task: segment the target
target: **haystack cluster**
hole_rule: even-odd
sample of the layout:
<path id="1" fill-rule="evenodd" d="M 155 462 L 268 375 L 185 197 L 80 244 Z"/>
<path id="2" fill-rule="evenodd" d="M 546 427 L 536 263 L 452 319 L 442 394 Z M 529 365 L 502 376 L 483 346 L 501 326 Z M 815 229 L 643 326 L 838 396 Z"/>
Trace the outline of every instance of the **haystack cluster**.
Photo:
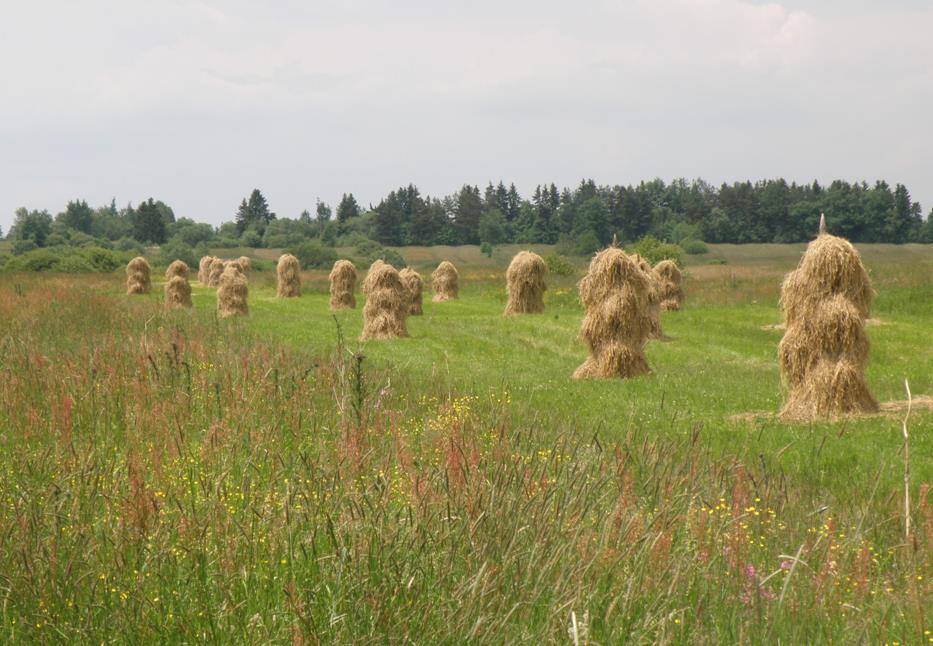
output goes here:
<path id="1" fill-rule="evenodd" d="M 797 269 L 789 274 L 782 284 L 781 303 L 785 316 L 786 332 L 779 346 L 779 359 L 781 375 L 789 387 L 789 393 L 780 417 L 785 419 L 800 420 L 873 412 L 879 408 L 866 383 L 864 374 L 869 355 L 869 344 L 865 331 L 865 320 L 869 314 L 873 294 L 870 279 L 857 251 L 847 240 L 822 233 L 809 245 Z"/>
<path id="2" fill-rule="evenodd" d="M 128 295 L 149 293 L 151 287 L 151 270 L 149 265 L 145 258 L 141 257 L 136 257 L 129 262 L 126 268 L 127 277 L 126 286 Z"/>
<path id="3" fill-rule="evenodd" d="M 221 276 L 225 268 L 224 260 L 214 257 L 211 262 L 208 274 L 208 280 L 207 285 L 210 287 L 218 287 L 220 282 Z"/>
<path id="4" fill-rule="evenodd" d="M 330 306 L 331 310 L 346 309 L 352 309 L 356 307 L 355 291 L 358 279 L 355 267 L 351 261 L 342 259 L 336 261 L 329 275 L 330 287 Z"/>
<path id="5" fill-rule="evenodd" d="M 277 266 L 277 295 L 282 298 L 300 297 L 301 293 L 300 270 L 298 258 L 290 254 L 284 254 L 278 259 Z"/>
<path id="6" fill-rule="evenodd" d="M 361 340 L 374 339 L 383 339 L 408 336 L 406 324 L 409 308 L 409 292 L 395 268 L 381 260 L 376 260 L 369 269 L 362 285 L 362 290 L 367 297 L 363 312 L 364 325 Z"/>
<path id="7" fill-rule="evenodd" d="M 234 263 L 224 269 L 220 277 L 217 295 L 217 314 L 221 318 L 248 314 L 248 282 L 246 276 L 240 269 L 238 263 Z"/>
<path id="8" fill-rule="evenodd" d="M 660 306 L 663 311 L 675 311 L 680 309 L 683 303 L 684 297 L 682 286 L 683 278 L 681 271 L 673 261 L 665 259 L 660 261 L 653 269 L 658 281 L 661 302 Z"/>
<path id="9" fill-rule="evenodd" d="M 432 301 L 441 302 L 458 298 L 459 290 L 459 274 L 455 266 L 447 260 L 441 262 L 432 274 L 432 289 L 434 293 Z"/>
<path id="10" fill-rule="evenodd" d="M 208 285 L 210 277 L 211 266 L 213 261 L 215 258 L 209 255 L 201 258 L 199 263 L 198 276 L 198 281 L 204 285 Z"/>
<path id="11" fill-rule="evenodd" d="M 421 276 L 417 271 L 410 267 L 406 267 L 400 271 L 400 277 L 407 288 L 409 293 L 409 315 L 423 315 L 423 290 L 424 282 Z"/>
<path id="12" fill-rule="evenodd" d="M 580 299 L 586 311 L 580 333 L 590 350 L 590 355 L 574 374 L 575 379 L 588 378 L 634 377 L 651 372 L 644 353 L 645 345 L 651 336 L 654 325 L 650 313 L 651 277 L 640 268 L 635 260 L 619 248 L 611 247 L 598 253 L 592 260 L 586 275 L 579 284 Z"/>
<path id="13" fill-rule="evenodd" d="M 512 259 L 506 273 L 507 291 L 508 299 L 504 314 L 507 315 L 539 313 L 544 312 L 544 303 L 543 299 L 546 283 L 547 266 L 543 259 L 538 254 L 527 251 L 521 251 Z"/>
<path id="14" fill-rule="evenodd" d="M 189 267 L 183 260 L 176 260 L 169 264 L 166 270 L 165 275 L 166 280 L 172 280 L 170 279 L 177 276 L 183 278 L 187 281 L 189 273 Z"/>

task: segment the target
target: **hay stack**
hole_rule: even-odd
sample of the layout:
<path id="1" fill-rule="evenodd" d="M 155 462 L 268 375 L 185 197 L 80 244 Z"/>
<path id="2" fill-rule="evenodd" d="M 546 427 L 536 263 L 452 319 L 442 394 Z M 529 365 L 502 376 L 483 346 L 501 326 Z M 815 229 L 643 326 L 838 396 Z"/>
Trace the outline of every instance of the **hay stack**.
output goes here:
<path id="1" fill-rule="evenodd" d="M 244 274 L 244 277 L 247 272 L 240 259 L 233 259 L 224 261 L 224 269 L 230 267 L 234 267 L 238 271 Z"/>
<path id="2" fill-rule="evenodd" d="M 538 254 L 527 251 L 521 251 L 512 259 L 506 273 L 508 299 L 504 315 L 540 313 L 544 311 L 543 295 L 546 288 L 545 278 L 547 273 L 547 267 L 544 261 Z"/>
<path id="3" fill-rule="evenodd" d="M 636 261 L 619 248 L 611 247 L 598 253 L 592 260 L 586 275 L 579 283 L 580 298 L 585 310 L 580 334 L 590 348 L 590 356 L 574 373 L 574 379 L 592 378 L 633 377 L 649 373 L 650 369 L 644 354 L 644 347 L 654 328 L 650 312 L 651 279 L 638 265 Z"/>
<path id="4" fill-rule="evenodd" d="M 376 260 L 369 269 L 361 288 L 367 298 L 363 311 L 364 326 L 361 340 L 374 339 L 383 339 L 408 336 L 406 321 L 409 309 L 409 292 L 396 269 L 381 260 Z"/>
<path id="5" fill-rule="evenodd" d="M 244 273 L 248 275 L 251 270 L 251 259 L 246 256 L 242 256 L 237 259 L 237 261 L 242 268 Z"/>
<path id="6" fill-rule="evenodd" d="M 222 275 L 225 268 L 225 264 L 224 261 L 218 258 L 213 258 L 209 269 L 207 286 L 212 287 L 218 287 Z"/>
<path id="7" fill-rule="evenodd" d="M 661 325 L 661 278 L 655 271 L 647 260 L 638 254 L 634 254 L 631 258 L 640 270 L 644 273 L 648 280 L 648 287 L 647 300 L 648 304 L 647 313 L 651 322 L 651 327 L 650 338 L 660 340 L 665 339 Z"/>
<path id="8" fill-rule="evenodd" d="M 652 269 L 658 278 L 659 289 L 661 301 L 660 305 L 662 310 L 667 311 L 676 311 L 681 309 L 684 299 L 684 295 L 682 287 L 683 277 L 682 273 L 675 263 L 670 260 L 662 260 Z"/>
<path id="9" fill-rule="evenodd" d="M 282 298 L 286 298 L 299 297 L 301 293 L 300 272 L 299 260 L 294 256 L 290 254 L 284 254 L 278 259 L 277 266 L 277 295 Z"/>
<path id="10" fill-rule="evenodd" d="M 126 268 L 127 278 L 127 295 L 148 293 L 151 289 L 150 266 L 144 257 L 136 257 L 129 262 Z"/>
<path id="11" fill-rule="evenodd" d="M 204 285 L 208 285 L 210 276 L 211 265 L 215 257 L 207 255 L 201 258 L 199 264 L 198 277 L 198 281 Z"/>
<path id="12" fill-rule="evenodd" d="M 459 275 L 455 266 L 447 260 L 441 262 L 432 274 L 432 288 L 434 295 L 432 300 L 436 302 L 440 302 L 458 298 L 459 290 Z"/>
<path id="13" fill-rule="evenodd" d="M 191 288 L 186 276 L 178 275 L 172 275 L 164 287 L 165 309 L 173 309 L 192 308 Z"/>
<path id="14" fill-rule="evenodd" d="M 864 373 L 869 355 L 869 344 L 865 331 L 865 320 L 869 314 L 873 295 L 870 279 L 857 251 L 847 240 L 821 232 L 809 245 L 797 269 L 786 276 L 782 285 L 781 304 L 785 314 L 786 332 L 779 345 L 779 361 L 781 374 L 790 391 L 780 417 L 791 420 L 811 420 L 815 418 L 874 412 L 879 408 L 866 383 Z"/>
<path id="15" fill-rule="evenodd" d="M 233 316 L 248 314 L 248 282 L 245 275 L 235 264 L 224 269 L 219 280 L 219 285 L 217 293 L 217 310 L 219 318 L 225 318 Z"/>
<path id="16" fill-rule="evenodd" d="M 179 276 L 183 278 L 187 281 L 189 273 L 189 268 L 187 264 L 181 260 L 174 260 L 168 267 L 165 273 L 166 281 L 176 276 Z"/>
<path id="17" fill-rule="evenodd" d="M 423 315 L 423 291 L 424 281 L 418 272 L 410 267 L 406 267 L 400 271 L 400 277 L 407 288 L 409 293 L 409 315 Z"/>
<path id="18" fill-rule="evenodd" d="M 330 285 L 330 306 L 331 310 L 344 309 L 354 309 L 356 306 L 355 291 L 358 279 L 355 267 L 351 261 L 342 259 L 336 261 L 329 275 Z"/>

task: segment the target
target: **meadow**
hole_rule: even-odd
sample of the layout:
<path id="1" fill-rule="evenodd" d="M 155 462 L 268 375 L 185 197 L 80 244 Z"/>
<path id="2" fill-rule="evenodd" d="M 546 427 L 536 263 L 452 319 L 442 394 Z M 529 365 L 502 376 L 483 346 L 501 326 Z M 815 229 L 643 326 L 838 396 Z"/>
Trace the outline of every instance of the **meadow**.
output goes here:
<path id="1" fill-rule="evenodd" d="M 302 298 L 277 300 L 271 271 L 250 275 L 250 316 L 217 321 L 214 291 L 195 284 L 193 312 L 164 312 L 159 280 L 149 296 L 126 298 L 120 274 L 76 276 L 3 275 L 0 292 L 0 640 L 45 643 L 621 643 L 933 643 L 933 433 L 933 412 L 919 408 L 910 413 L 910 529 L 904 510 L 904 413 L 809 424 L 785 424 L 774 417 L 784 397 L 777 367 L 779 281 L 797 263 L 804 245 L 711 245 L 710 255 L 688 258 L 685 309 L 661 317 L 668 341 L 648 344 L 652 375 L 627 381 L 574 381 L 569 377 L 587 354 L 577 335 L 582 314 L 575 288 L 578 276 L 550 277 L 543 315 L 504 318 L 504 270 L 515 247 L 501 247 L 488 259 L 474 247 L 401 249 L 426 278 L 436 261 L 450 257 L 462 270 L 459 301 L 425 304 L 425 316 L 409 318 L 410 338 L 360 344 L 361 309 L 330 313 L 325 272 L 305 272 Z M 933 247 L 920 245 L 861 245 L 877 291 L 868 381 L 880 401 L 904 400 L 906 378 L 914 396 L 933 394 Z"/>

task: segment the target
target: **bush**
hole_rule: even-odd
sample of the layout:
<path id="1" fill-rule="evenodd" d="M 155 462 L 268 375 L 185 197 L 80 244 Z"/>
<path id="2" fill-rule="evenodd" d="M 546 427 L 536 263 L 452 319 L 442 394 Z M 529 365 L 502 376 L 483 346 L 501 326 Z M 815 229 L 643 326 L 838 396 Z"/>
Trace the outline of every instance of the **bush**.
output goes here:
<path id="1" fill-rule="evenodd" d="M 9 272 L 21 271 L 26 272 L 42 272 L 49 271 L 74 273 L 91 272 L 112 272 L 127 262 L 131 256 L 128 254 L 121 256 L 110 250 L 97 247 L 57 247 L 53 249 L 45 248 L 37 249 L 12 258 L 4 265 L 4 271 Z"/>
<path id="2" fill-rule="evenodd" d="M 550 253 L 544 259 L 549 273 L 558 276 L 569 276 L 574 275 L 576 271 L 572 263 L 566 257 L 556 253 Z"/>
<path id="3" fill-rule="evenodd" d="M 240 244 L 238 239 L 225 236 L 219 236 L 213 245 L 219 248 L 235 248 L 241 245 Z"/>
<path id="4" fill-rule="evenodd" d="M 683 267 L 683 250 L 677 245 L 661 242 L 656 238 L 650 235 L 642 238 L 633 245 L 632 251 L 640 255 L 653 265 L 661 260 L 668 259 L 673 261 L 679 266 Z"/>
<path id="5" fill-rule="evenodd" d="M 129 257 L 122 257 L 110 250 L 98 247 L 88 247 L 82 249 L 73 256 L 79 258 L 91 267 L 88 271 L 107 272 L 111 272 L 128 262 Z M 65 268 L 60 271 L 68 271 Z"/>
<path id="6" fill-rule="evenodd" d="M 493 251 L 493 245 L 488 242 L 482 242 L 480 247 L 480 251 L 489 258 L 491 258 Z"/>
<path id="7" fill-rule="evenodd" d="M 245 231 L 244 231 L 239 240 L 240 246 L 254 248 L 262 247 L 262 237 L 254 230 L 250 229 Z"/>
<path id="8" fill-rule="evenodd" d="M 29 239 L 14 240 L 11 247 L 13 255 L 20 255 L 29 253 L 34 251 L 39 248 L 33 239 Z"/>
<path id="9" fill-rule="evenodd" d="M 330 247 L 326 247 L 317 240 L 309 240 L 288 251 L 297 257 L 302 268 L 315 268 L 319 269 L 326 268 L 330 268 L 338 258 L 336 251 Z"/>
<path id="10" fill-rule="evenodd" d="M 184 242 L 179 238 L 175 237 L 160 248 L 160 264 L 167 265 L 176 260 L 181 260 L 187 264 L 189 268 L 198 266 L 199 258 L 196 254 L 194 248 Z"/>
<path id="11" fill-rule="evenodd" d="M 335 246 L 340 247 L 356 247 L 362 243 L 373 242 L 360 232 L 352 231 L 346 234 L 338 236 L 335 242 Z"/>
<path id="12" fill-rule="evenodd" d="M 380 257 L 387 263 L 399 270 L 407 266 L 407 264 L 402 255 L 398 252 L 392 249 L 384 248 L 381 256 Z M 372 261 L 376 260 L 374 257 Z"/>
<path id="13" fill-rule="evenodd" d="M 594 232 L 587 231 L 575 237 L 564 234 L 560 236 L 555 247 L 555 252 L 560 255 L 569 256 L 588 256 L 599 250 L 603 247 Z"/>
<path id="14" fill-rule="evenodd" d="M 115 247 L 118 251 L 131 253 L 135 255 L 143 255 L 145 252 L 145 247 L 135 239 L 130 237 L 125 237 L 120 239 L 115 243 Z"/>
<path id="15" fill-rule="evenodd" d="M 703 241 L 695 239 L 689 239 L 681 242 L 680 245 L 684 252 L 689 255 L 705 254 L 709 252 L 707 245 Z"/>

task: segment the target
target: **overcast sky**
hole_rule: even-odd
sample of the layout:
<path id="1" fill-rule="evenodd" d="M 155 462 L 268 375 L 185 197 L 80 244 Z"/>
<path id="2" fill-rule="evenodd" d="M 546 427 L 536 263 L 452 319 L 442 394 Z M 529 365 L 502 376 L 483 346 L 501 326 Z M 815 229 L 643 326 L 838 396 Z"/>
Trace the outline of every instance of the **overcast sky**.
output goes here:
<path id="1" fill-rule="evenodd" d="M 905 183 L 928 214 L 933 196 L 933 1 L 825 0 L 764 3 L 739 0 L 490 1 L 390 0 L 265 1 L 0 0 L 0 225 L 6 233 L 18 206 L 60 212 L 68 200 L 81 197 L 97 207 L 115 197 L 119 205 L 153 196 L 173 206 L 176 214 L 216 224 L 231 219 L 240 200 L 258 186 L 278 215 L 294 217 L 320 199 L 334 205 L 343 192 L 353 192 L 364 206 L 409 181 L 431 196 L 451 193 L 464 183 L 515 182 L 524 196 L 543 181 L 572 186 L 585 176 L 606 184 L 685 176 L 714 182 L 781 177 L 800 181 L 844 179 Z"/>

